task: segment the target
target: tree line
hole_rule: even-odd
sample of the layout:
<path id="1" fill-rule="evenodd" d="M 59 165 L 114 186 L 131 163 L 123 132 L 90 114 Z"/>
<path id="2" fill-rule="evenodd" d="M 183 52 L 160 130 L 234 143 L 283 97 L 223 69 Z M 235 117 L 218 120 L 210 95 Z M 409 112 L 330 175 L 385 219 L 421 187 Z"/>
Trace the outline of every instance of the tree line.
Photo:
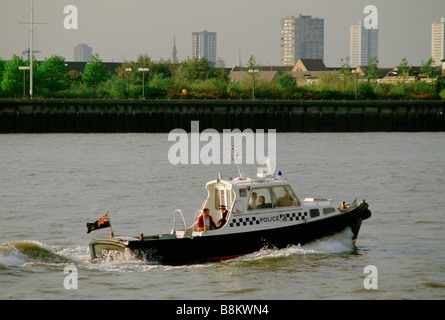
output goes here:
<path id="1" fill-rule="evenodd" d="M 179 64 L 155 63 L 146 55 L 140 55 L 136 61 L 126 61 L 118 67 L 113 76 L 96 52 L 82 72 L 70 70 L 64 58 L 56 55 L 50 57 L 41 62 L 33 62 L 34 98 L 85 98 L 130 99 L 151 98 L 166 99 L 251 99 L 254 93 L 255 99 L 438 99 L 445 98 L 445 80 L 438 78 L 438 69 L 434 68 L 432 59 L 422 63 L 422 72 L 435 81 L 404 81 L 413 73 L 406 59 L 402 59 L 399 68 L 398 82 L 390 83 L 378 83 L 376 80 L 379 74 L 377 59 L 371 59 L 367 67 L 367 76 L 358 76 L 351 71 L 348 59 L 342 60 L 342 67 L 337 71 L 327 73 L 321 76 L 312 84 L 299 85 L 289 72 L 281 74 L 278 80 L 272 84 L 260 78 L 253 78 L 246 70 L 246 76 L 239 82 L 231 81 L 221 59 L 216 63 L 203 59 L 188 58 Z M 20 98 L 29 96 L 29 70 L 20 70 L 21 66 L 30 66 L 30 61 L 14 55 L 10 61 L 5 61 L 0 58 L 0 98 Z M 262 68 L 257 65 L 255 57 L 251 56 L 245 70 Z"/>

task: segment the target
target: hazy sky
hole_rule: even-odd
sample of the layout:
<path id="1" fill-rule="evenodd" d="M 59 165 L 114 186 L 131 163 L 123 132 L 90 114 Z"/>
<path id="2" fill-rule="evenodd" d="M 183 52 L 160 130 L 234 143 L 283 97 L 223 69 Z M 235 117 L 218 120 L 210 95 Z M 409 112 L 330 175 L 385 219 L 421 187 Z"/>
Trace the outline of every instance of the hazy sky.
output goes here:
<path id="1" fill-rule="evenodd" d="M 363 10 L 366 5 L 375 5 L 378 10 L 379 42 L 379 67 L 397 66 L 403 57 L 412 65 L 417 65 L 431 56 L 431 24 L 445 17 L 445 0 L 255 0 L 34 0 L 34 21 L 46 23 L 34 25 L 34 50 L 42 50 L 34 55 L 39 61 L 54 54 L 64 56 L 68 62 L 73 60 L 73 48 L 80 43 L 86 43 L 105 61 L 115 61 L 136 60 L 139 55 L 147 54 L 153 59 L 170 59 L 174 33 L 179 60 L 191 57 L 191 33 L 204 30 L 217 32 L 217 56 L 222 58 L 229 68 L 236 63 L 239 50 L 244 64 L 252 53 L 261 65 L 280 65 L 280 22 L 284 16 L 302 14 L 323 18 L 325 23 L 324 63 L 329 67 L 339 66 L 341 58 L 349 57 L 349 32 L 350 26 L 365 18 Z M 18 23 L 30 21 L 30 0 L 0 0 L 0 57 L 7 61 L 14 54 L 20 55 L 29 45 L 29 25 Z M 63 12 L 66 5 L 75 5 L 78 10 L 78 30 L 65 30 L 63 22 L 67 15 Z"/>

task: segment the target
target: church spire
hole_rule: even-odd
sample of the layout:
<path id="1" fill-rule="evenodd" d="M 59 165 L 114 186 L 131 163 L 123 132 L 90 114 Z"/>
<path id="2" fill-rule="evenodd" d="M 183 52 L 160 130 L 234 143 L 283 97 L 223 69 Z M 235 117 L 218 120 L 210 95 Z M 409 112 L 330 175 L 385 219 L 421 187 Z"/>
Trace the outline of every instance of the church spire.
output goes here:
<path id="1" fill-rule="evenodd" d="M 171 63 L 173 64 L 177 64 L 179 62 L 177 57 L 177 53 L 175 39 L 175 33 L 174 35 L 174 42 L 173 46 L 172 51 Z"/>
<path id="2" fill-rule="evenodd" d="M 236 66 L 241 67 L 242 67 L 241 54 L 241 52 L 239 51 L 237 60 L 236 65 Z"/>

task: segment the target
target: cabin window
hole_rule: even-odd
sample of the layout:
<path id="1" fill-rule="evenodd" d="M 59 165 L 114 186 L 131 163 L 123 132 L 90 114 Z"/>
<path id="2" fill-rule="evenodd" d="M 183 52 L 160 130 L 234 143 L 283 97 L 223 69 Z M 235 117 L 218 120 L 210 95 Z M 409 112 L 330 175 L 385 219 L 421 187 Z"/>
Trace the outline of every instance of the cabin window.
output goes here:
<path id="1" fill-rule="evenodd" d="M 272 203 L 270 193 L 270 189 L 268 188 L 257 188 L 252 190 L 249 200 L 248 209 L 250 210 L 257 209 L 272 208 Z"/>
<path id="2" fill-rule="evenodd" d="M 291 186 L 281 186 L 279 187 L 273 187 L 272 189 L 273 195 L 273 199 L 274 207 L 299 206 L 301 204 L 300 203 L 298 199 L 295 195 L 290 187 Z"/>
<path id="3" fill-rule="evenodd" d="M 319 210 L 317 209 L 310 209 L 310 217 L 315 218 L 313 217 L 318 217 L 319 215 Z"/>
<path id="4" fill-rule="evenodd" d="M 335 210 L 333 207 L 329 207 L 327 208 L 323 208 L 323 212 L 325 215 L 336 211 Z"/>

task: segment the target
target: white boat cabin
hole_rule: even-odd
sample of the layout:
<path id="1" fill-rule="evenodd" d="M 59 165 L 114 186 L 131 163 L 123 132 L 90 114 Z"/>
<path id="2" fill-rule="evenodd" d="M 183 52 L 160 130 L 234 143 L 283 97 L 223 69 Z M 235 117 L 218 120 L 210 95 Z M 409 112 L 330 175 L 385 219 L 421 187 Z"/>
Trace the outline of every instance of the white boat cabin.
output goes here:
<path id="1" fill-rule="evenodd" d="M 206 184 L 207 196 L 200 210 L 196 211 L 193 223 L 190 227 L 178 229 L 174 228 L 172 232 L 177 237 L 199 236 L 206 235 L 258 230 L 283 226 L 296 223 L 304 223 L 314 219 L 323 218 L 328 215 L 341 214 L 340 210 L 333 205 L 331 200 L 307 198 L 302 201 L 297 197 L 289 183 L 279 171 L 278 175 L 259 174 L 256 178 L 238 178 L 224 180 L 220 174 L 218 179 L 210 181 Z M 205 208 L 209 209 L 209 213 L 217 228 L 208 230 L 198 227 L 198 220 Z M 226 222 L 221 224 L 222 217 L 221 206 L 225 206 L 227 211 Z M 184 227 L 186 224 L 183 217 Z"/>
<path id="2" fill-rule="evenodd" d="M 223 180 L 219 179 L 211 181 L 206 184 L 206 188 L 208 192 L 208 197 L 204 204 L 203 208 L 208 208 L 213 218 L 220 219 L 220 206 L 224 205 L 231 214 L 238 214 L 260 212 L 266 209 L 271 209 L 281 207 L 298 207 L 302 205 L 299 200 L 286 180 L 281 178 L 267 177 L 265 178 L 252 178 L 228 180 Z"/>

